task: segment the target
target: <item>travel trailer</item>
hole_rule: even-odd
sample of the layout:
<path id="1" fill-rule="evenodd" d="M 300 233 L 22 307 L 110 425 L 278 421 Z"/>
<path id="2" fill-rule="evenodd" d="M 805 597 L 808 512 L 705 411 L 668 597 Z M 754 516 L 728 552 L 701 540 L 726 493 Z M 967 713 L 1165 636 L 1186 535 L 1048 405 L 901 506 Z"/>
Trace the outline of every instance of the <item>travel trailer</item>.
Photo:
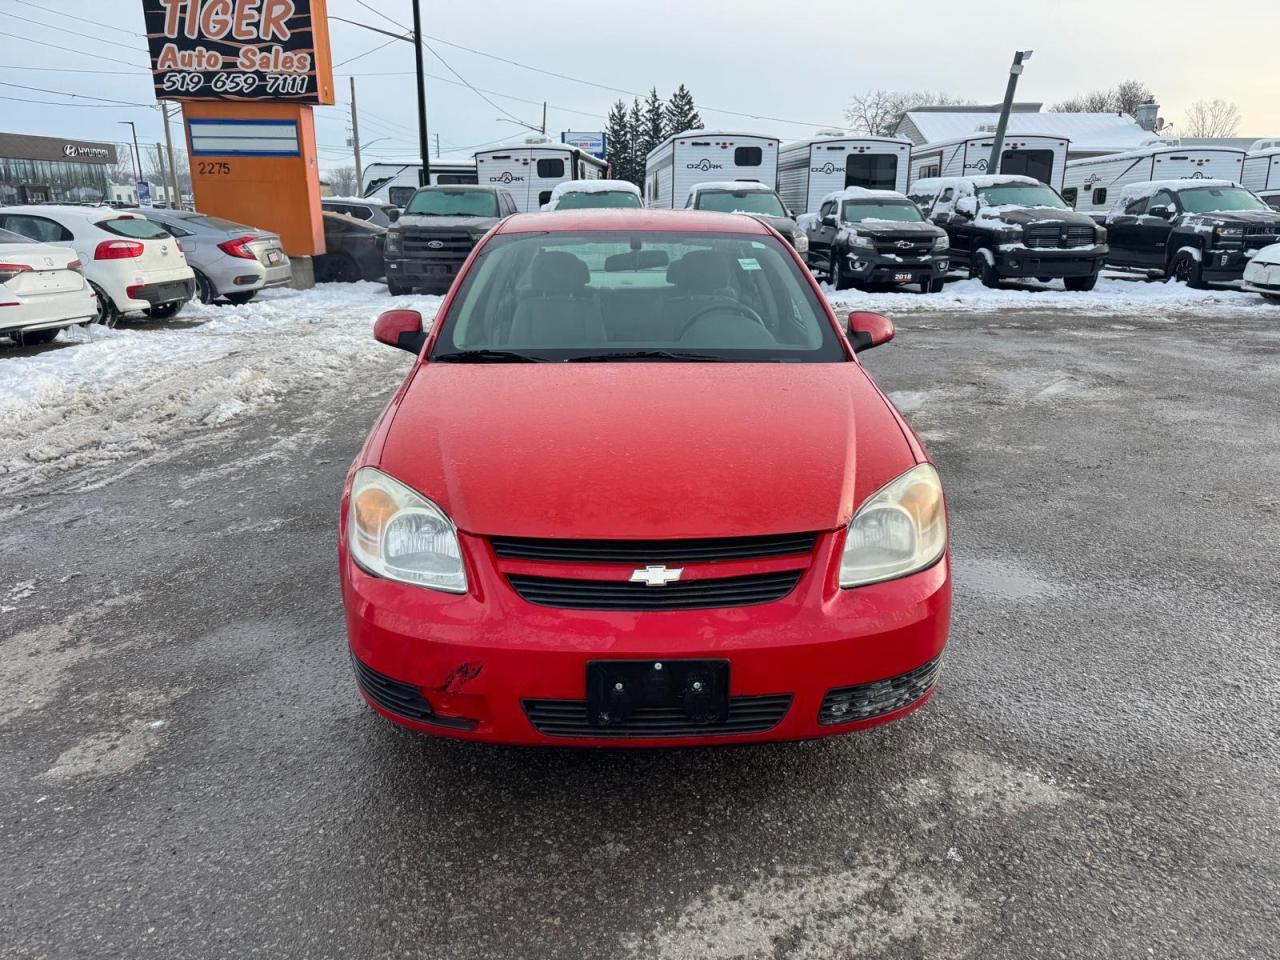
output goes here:
<path id="1" fill-rule="evenodd" d="M 1240 182 L 1246 153 L 1242 149 L 1211 147 L 1186 147 L 1164 142 L 1138 150 L 1105 156 L 1076 160 L 1068 162 L 1066 176 L 1061 191 L 1065 200 L 1080 212 L 1101 214 L 1108 211 L 1125 186 L 1136 183 L 1185 179 L 1211 179 Z"/>
<path id="2" fill-rule="evenodd" d="M 403 207 L 419 185 L 421 165 L 414 163 L 372 163 L 365 167 L 361 183 L 361 196 L 373 200 L 377 200 Z M 476 170 L 474 158 L 449 157 L 437 161 L 433 159 L 430 166 L 431 185 L 476 184 Z"/>
<path id="3" fill-rule="evenodd" d="M 821 135 L 815 138 L 787 144 L 779 151 L 777 186 L 778 193 L 786 207 L 797 214 L 816 211 L 827 195 L 850 187 L 905 192 L 908 182 L 912 143 L 904 138 L 876 137 L 848 137 L 841 135 Z"/>
<path id="4" fill-rule="evenodd" d="M 475 154 L 477 181 L 481 186 L 499 186 L 509 190 L 520 212 L 539 211 L 551 198 L 554 188 L 561 183 L 572 180 L 594 180 L 604 178 L 608 164 L 583 150 L 536 134 L 517 143 L 488 149 Z"/>
<path id="5" fill-rule="evenodd" d="M 968 137 L 921 145 L 914 148 L 911 154 L 911 180 L 944 177 L 972 177 L 989 173 L 1028 176 L 1061 190 L 1065 173 L 1070 142 L 1069 138 L 1047 135 L 1032 135 L 1007 134 L 1002 149 L 1000 170 L 988 171 L 994 140 L 993 132 L 982 132 Z"/>
<path id="6" fill-rule="evenodd" d="M 691 130 L 666 138 L 648 154 L 645 173 L 644 194 L 647 207 L 673 208 L 684 204 L 692 186 L 705 181 L 755 181 L 774 187 L 777 179 L 779 140 L 775 137 L 723 131 Z"/>
<path id="7" fill-rule="evenodd" d="M 1242 165 L 1242 174 L 1239 182 L 1246 188 L 1257 194 L 1280 192 L 1280 141 L 1257 141 L 1250 149 Z"/>

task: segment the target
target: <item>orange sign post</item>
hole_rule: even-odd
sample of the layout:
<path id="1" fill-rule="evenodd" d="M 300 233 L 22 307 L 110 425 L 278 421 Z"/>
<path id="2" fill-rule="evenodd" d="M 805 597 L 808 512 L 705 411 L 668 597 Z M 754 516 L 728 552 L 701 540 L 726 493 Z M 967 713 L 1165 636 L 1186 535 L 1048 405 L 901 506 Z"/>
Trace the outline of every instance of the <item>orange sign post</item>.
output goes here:
<path id="1" fill-rule="evenodd" d="M 325 0 L 143 0 L 157 99 L 173 99 L 182 102 L 196 207 L 204 212 L 272 230 L 280 235 L 287 253 L 296 257 L 324 253 L 317 152 L 312 104 L 333 104 L 334 95 Z"/>

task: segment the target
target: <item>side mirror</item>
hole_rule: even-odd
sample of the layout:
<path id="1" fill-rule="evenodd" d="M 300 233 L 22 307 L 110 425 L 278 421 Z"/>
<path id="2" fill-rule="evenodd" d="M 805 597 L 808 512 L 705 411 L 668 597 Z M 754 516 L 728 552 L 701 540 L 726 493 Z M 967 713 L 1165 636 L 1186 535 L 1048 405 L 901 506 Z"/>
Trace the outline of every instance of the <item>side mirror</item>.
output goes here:
<path id="1" fill-rule="evenodd" d="M 418 311 L 397 309 L 383 312 L 377 319 L 374 325 L 374 336 L 378 341 L 416 354 L 420 352 L 427 338 L 422 326 L 422 316 Z"/>
<path id="2" fill-rule="evenodd" d="M 978 206 L 977 199 L 973 197 L 962 197 L 954 204 L 954 211 L 958 214 L 967 218 L 972 219 L 978 214 Z"/>
<path id="3" fill-rule="evenodd" d="M 788 207 L 785 211 L 787 218 L 794 220 L 796 219 L 796 215 L 794 211 L 789 208 Z"/>
<path id="4" fill-rule="evenodd" d="M 848 335 L 855 353 L 883 344 L 893 339 L 895 331 L 892 321 L 882 315 L 869 312 L 852 312 L 849 317 Z"/>
<path id="5" fill-rule="evenodd" d="M 397 209 L 391 209 L 386 211 L 389 220 L 393 223 L 397 222 L 401 215 L 401 211 Z"/>
<path id="6" fill-rule="evenodd" d="M 1168 220 L 1173 218 L 1175 211 L 1173 207 L 1166 205 L 1161 205 L 1150 208 L 1147 215 L 1161 219 Z"/>
<path id="7" fill-rule="evenodd" d="M 828 227 L 835 227 L 837 223 L 835 216 L 829 214 L 821 217 L 821 225 Z"/>

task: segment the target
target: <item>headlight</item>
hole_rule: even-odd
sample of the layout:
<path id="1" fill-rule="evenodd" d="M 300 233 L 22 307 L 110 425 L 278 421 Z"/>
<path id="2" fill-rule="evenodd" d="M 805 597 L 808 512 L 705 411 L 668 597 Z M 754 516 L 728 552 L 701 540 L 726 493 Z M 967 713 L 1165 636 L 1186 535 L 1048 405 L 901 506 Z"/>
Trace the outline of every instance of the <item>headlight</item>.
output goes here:
<path id="1" fill-rule="evenodd" d="M 400 231 L 391 230 L 386 233 L 385 238 L 385 251 L 388 253 L 400 253 L 402 242 L 402 235 Z"/>
<path id="2" fill-rule="evenodd" d="M 938 251 L 949 250 L 950 245 L 948 236 L 944 235 L 935 238 L 933 245 L 933 250 Z"/>
<path id="3" fill-rule="evenodd" d="M 878 491 L 862 505 L 849 525 L 840 570 L 840 587 L 849 588 L 891 579 L 921 570 L 936 562 L 946 548 L 947 530 L 942 486 L 933 465 L 925 463 L 912 468 Z"/>
<path id="4" fill-rule="evenodd" d="M 375 576 L 452 593 L 466 593 L 467 583 L 455 526 L 440 508 L 405 485 L 372 468 L 362 468 L 357 473 L 352 485 L 348 531 L 348 543 L 352 556 L 359 565 Z"/>
<path id="5" fill-rule="evenodd" d="M 808 251 L 809 247 L 809 242 L 806 234 L 798 231 L 793 234 L 793 245 L 795 250 L 802 253 Z"/>
<path id="6" fill-rule="evenodd" d="M 1108 243 L 1108 232 L 1106 228 L 1100 227 L 1095 227 L 1095 244 L 1100 245 Z"/>
<path id="7" fill-rule="evenodd" d="M 869 249 L 874 249 L 875 245 L 874 240 L 855 231 L 848 231 L 846 235 L 848 246 Z"/>
<path id="8" fill-rule="evenodd" d="M 1244 233 L 1244 226 L 1219 226 L 1217 229 L 1218 234 L 1223 237 L 1228 237 L 1232 238 L 1243 237 Z"/>

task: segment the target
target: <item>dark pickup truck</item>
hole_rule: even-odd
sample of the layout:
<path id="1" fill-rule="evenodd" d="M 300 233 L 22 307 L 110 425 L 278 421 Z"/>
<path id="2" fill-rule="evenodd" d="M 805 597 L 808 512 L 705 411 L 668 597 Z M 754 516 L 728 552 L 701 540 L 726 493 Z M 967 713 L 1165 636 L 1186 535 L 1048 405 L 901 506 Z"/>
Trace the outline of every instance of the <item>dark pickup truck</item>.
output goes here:
<path id="1" fill-rule="evenodd" d="M 1129 184 L 1105 219 L 1110 238 L 1109 267 L 1146 272 L 1186 283 L 1194 288 L 1240 280 L 1252 256 L 1263 247 L 1280 241 L 1280 213 L 1245 188 L 1228 181 L 1186 179 Z"/>
<path id="2" fill-rule="evenodd" d="M 1108 231 L 1086 215 L 1072 210 L 1055 190 L 1034 178 L 1012 175 L 988 175 L 962 178 L 936 178 L 914 182 L 908 194 L 925 209 L 930 220 L 948 232 L 953 266 L 968 268 L 969 274 L 991 288 L 1008 278 L 1062 279 L 1068 291 L 1093 290 L 1107 253 Z"/>
<path id="3" fill-rule="evenodd" d="M 418 290 L 434 293 L 446 292 L 474 246 L 501 219 L 516 212 L 516 204 L 505 188 L 477 185 L 420 187 L 408 201 L 402 214 L 386 234 L 385 249 L 386 280 L 390 294 L 400 295 Z"/>
<path id="4" fill-rule="evenodd" d="M 895 192 L 852 187 L 825 196 L 817 214 L 807 214 L 800 218 L 809 242 L 805 260 L 814 273 L 825 273 L 836 290 L 855 285 L 895 285 L 918 284 L 921 293 L 940 293 L 949 267 L 949 241 L 945 230 L 927 222 L 907 196 Z"/>

